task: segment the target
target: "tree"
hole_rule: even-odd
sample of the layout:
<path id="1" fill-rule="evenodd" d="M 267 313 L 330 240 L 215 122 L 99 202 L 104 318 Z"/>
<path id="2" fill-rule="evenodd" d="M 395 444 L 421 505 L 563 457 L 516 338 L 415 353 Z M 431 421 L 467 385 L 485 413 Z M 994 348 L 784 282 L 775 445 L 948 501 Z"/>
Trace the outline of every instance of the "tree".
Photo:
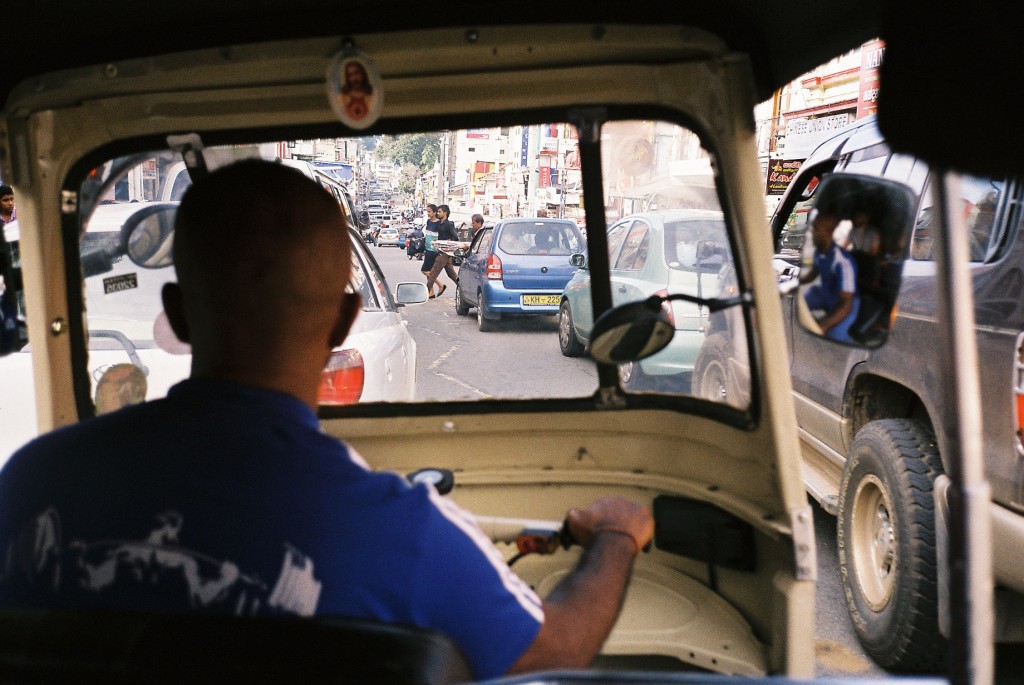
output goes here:
<path id="1" fill-rule="evenodd" d="M 421 172 L 419 168 L 415 165 L 410 163 L 406 163 L 401 166 L 398 178 L 397 187 L 399 191 L 410 194 L 414 193 L 416 189 L 416 184 Z"/>
<path id="2" fill-rule="evenodd" d="M 435 133 L 421 133 L 398 136 L 381 136 L 375 151 L 375 157 L 379 160 L 389 161 L 402 168 L 407 164 L 415 165 L 420 171 L 426 171 L 433 167 L 437 160 L 440 147 L 441 134 Z"/>

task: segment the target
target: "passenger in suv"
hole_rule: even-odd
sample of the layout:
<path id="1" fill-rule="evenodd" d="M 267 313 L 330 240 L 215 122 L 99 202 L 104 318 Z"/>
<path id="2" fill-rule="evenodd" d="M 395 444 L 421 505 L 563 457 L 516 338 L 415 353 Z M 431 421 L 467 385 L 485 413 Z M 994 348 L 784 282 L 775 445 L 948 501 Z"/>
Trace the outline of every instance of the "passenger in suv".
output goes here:
<path id="1" fill-rule="evenodd" d="M 817 181 L 832 173 L 879 175 L 908 185 L 919 200 L 910 246 L 880 246 L 883 251 L 907 253 L 901 266 L 903 283 L 887 343 L 876 349 L 842 348 L 828 344 L 799 324 L 793 296 L 783 300 L 798 421 L 802 439 L 806 489 L 838 520 L 838 548 L 845 594 L 856 631 L 867 652 L 883 667 L 901 670 L 932 670 L 945 659 L 942 618 L 949 615 L 943 590 L 949 584 L 942 547 L 946 538 L 944 457 L 949 439 L 943 427 L 952 415 L 948 379 L 940 375 L 935 254 L 932 250 L 936 183 L 922 161 L 890 151 L 871 116 L 825 141 L 808 157 L 780 204 L 772 222 L 776 245 L 799 245 Z M 998 632 L 1024 591 L 1024 471 L 1021 467 L 1024 381 L 1021 351 L 1024 340 L 1024 311 L 1020 297 L 1021 271 L 1024 266 L 1024 234 L 1019 230 L 1022 189 L 1002 180 L 962 176 L 959 199 L 969 234 L 978 355 L 981 379 L 985 475 L 991 484 L 995 582 L 997 587 L 997 641 L 1011 638 Z M 795 264 L 799 249 L 785 253 Z"/>

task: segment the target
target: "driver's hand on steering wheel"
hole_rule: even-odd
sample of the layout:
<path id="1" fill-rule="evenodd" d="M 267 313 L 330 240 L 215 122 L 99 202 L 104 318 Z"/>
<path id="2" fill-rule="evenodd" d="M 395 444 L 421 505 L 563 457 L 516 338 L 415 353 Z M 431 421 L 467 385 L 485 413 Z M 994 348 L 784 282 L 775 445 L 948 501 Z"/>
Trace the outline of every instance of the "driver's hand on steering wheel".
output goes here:
<path id="1" fill-rule="evenodd" d="M 654 520 L 649 508 L 621 497 L 602 497 L 585 509 L 574 508 L 569 510 L 566 519 L 569 531 L 577 543 L 585 548 L 589 548 L 599 533 L 615 533 L 631 537 L 636 546 L 637 554 L 650 543 L 654 532 Z"/>

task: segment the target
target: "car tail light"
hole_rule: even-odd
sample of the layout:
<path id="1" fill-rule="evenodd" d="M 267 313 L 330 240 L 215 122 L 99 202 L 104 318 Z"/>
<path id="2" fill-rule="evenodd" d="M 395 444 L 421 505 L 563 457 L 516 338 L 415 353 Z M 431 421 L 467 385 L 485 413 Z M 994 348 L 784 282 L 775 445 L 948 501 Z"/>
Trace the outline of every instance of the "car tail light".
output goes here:
<path id="1" fill-rule="evenodd" d="M 503 276 L 502 271 L 502 264 L 500 258 L 496 255 L 492 253 L 488 258 L 486 269 L 486 278 L 490 280 L 501 280 Z"/>
<path id="2" fill-rule="evenodd" d="M 675 324 L 674 313 L 670 302 L 662 300 L 661 306 L 666 315 L 671 326 L 674 328 Z M 654 294 L 662 297 L 669 297 L 669 292 L 663 289 Z"/>
<path id="3" fill-rule="evenodd" d="M 339 351 L 333 351 L 329 360 L 323 371 L 318 393 L 318 404 L 325 405 L 344 405 L 358 403 L 364 387 L 364 365 L 362 355 L 356 349 L 344 349 Z"/>

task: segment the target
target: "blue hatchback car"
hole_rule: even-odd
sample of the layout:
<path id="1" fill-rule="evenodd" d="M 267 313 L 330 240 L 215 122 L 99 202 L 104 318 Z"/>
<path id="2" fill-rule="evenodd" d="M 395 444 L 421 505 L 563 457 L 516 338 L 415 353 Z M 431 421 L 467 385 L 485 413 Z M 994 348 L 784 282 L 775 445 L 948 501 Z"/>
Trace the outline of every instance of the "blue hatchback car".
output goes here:
<path id="1" fill-rule="evenodd" d="M 472 307 L 476 307 L 479 330 L 491 331 L 501 318 L 538 315 L 558 315 L 562 291 L 577 269 L 570 261 L 571 255 L 586 251 L 582 234 L 573 221 L 548 218 L 513 218 L 498 222 L 493 228 L 485 227 L 476 234 L 461 264 L 455 299 L 456 314 L 467 315 Z"/>

